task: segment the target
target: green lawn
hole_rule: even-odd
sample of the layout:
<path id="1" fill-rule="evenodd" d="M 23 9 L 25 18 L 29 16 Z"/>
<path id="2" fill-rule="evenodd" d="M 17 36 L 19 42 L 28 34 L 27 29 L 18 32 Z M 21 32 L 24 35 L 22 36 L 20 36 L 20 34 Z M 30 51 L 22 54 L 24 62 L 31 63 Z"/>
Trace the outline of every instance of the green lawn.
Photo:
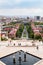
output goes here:
<path id="1" fill-rule="evenodd" d="M 26 37 L 26 34 L 24 33 L 23 37 Z"/>

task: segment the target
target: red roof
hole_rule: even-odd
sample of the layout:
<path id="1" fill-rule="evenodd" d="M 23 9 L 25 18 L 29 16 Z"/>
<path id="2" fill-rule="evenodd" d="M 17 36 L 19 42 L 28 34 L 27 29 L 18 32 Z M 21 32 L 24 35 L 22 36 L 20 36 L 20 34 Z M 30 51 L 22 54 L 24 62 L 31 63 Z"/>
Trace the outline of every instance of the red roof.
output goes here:
<path id="1" fill-rule="evenodd" d="M 9 34 L 15 34 L 17 31 L 17 29 L 12 28 L 12 29 Z"/>
<path id="2" fill-rule="evenodd" d="M 4 30 L 8 30 L 6 31 L 13 29 L 11 28 L 4 28 Z"/>

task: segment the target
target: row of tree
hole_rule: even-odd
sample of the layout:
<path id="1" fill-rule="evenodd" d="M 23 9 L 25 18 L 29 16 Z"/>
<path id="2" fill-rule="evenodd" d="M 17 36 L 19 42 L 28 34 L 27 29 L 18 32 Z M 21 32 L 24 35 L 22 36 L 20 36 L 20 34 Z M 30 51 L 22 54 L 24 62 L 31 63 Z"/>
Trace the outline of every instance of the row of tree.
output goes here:
<path id="1" fill-rule="evenodd" d="M 20 38 L 22 35 L 23 30 L 24 28 L 24 24 L 20 24 L 20 26 L 18 30 L 17 29 L 16 37 Z"/>
<path id="2" fill-rule="evenodd" d="M 32 39 L 34 38 L 34 34 L 31 28 L 30 24 L 26 25 L 26 26 L 28 34 L 28 37 Z"/>
<path id="3" fill-rule="evenodd" d="M 34 22 L 35 25 L 43 25 L 43 22 Z"/>
<path id="4" fill-rule="evenodd" d="M 31 39 L 35 39 L 39 40 L 42 39 L 41 35 L 34 35 L 34 33 L 31 27 L 31 24 L 30 24 L 26 25 L 26 26 L 28 34 L 28 37 Z"/>

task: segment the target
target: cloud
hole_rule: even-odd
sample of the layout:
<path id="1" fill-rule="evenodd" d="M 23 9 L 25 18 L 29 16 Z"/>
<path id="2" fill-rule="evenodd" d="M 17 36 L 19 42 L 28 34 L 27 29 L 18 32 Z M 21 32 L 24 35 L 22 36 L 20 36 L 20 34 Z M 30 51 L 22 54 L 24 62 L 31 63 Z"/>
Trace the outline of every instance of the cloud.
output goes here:
<path id="1" fill-rule="evenodd" d="M 0 0 L 0 4 L 2 4 L 8 2 L 8 0 Z"/>
<path id="2" fill-rule="evenodd" d="M 24 2 L 34 2 L 38 0 L 15 0 L 15 4 L 18 4 Z"/>
<path id="3" fill-rule="evenodd" d="M 20 16 L 25 16 L 25 15 L 29 16 L 33 16 L 38 15 L 43 16 L 43 9 L 39 9 L 35 8 L 37 9 L 33 8 L 25 9 L 27 8 L 23 9 L 19 9 L 21 8 L 17 9 L 0 9 L 0 15 L 4 15 L 11 16 L 17 16 L 15 15 Z"/>
<path id="4" fill-rule="evenodd" d="M 7 3 L 11 4 L 9 3 L 13 2 L 14 4 L 18 4 L 24 2 L 36 2 L 40 0 L 0 0 L 0 4 L 4 3 L 2 4 Z"/>
<path id="5" fill-rule="evenodd" d="M 43 6 L 43 0 L 0 0 L 0 15 L 29 15 L 34 16 L 35 15 L 39 15 L 43 16 L 43 8 L 42 10 Z M 4 8 L 5 8 L 5 9 L 4 10 Z M 17 8 L 17 9 L 16 10 L 16 8 Z"/>
<path id="6" fill-rule="evenodd" d="M 5 7 L 5 9 L 14 8 L 31 8 L 29 7 L 33 8 L 31 7 L 35 8 L 39 8 L 37 7 L 43 8 L 43 0 L 0 0 L 0 9 L 4 9 Z"/>

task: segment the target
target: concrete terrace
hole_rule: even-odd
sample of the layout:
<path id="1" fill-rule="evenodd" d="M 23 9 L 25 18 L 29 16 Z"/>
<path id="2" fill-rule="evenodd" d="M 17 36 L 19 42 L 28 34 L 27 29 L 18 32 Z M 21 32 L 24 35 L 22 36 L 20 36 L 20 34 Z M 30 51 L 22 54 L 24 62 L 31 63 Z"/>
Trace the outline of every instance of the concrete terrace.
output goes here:
<path id="1" fill-rule="evenodd" d="M 43 44 L 42 46 L 40 45 L 39 44 L 39 48 L 38 51 L 36 47 L 27 47 L 29 46 L 25 47 L 21 47 L 17 46 L 19 47 L 13 46 L 14 47 L 11 46 L 6 47 L 8 46 L 0 46 L 0 58 L 4 57 L 5 56 L 13 53 L 17 51 L 22 50 L 33 55 L 43 59 Z M 43 65 L 43 60 L 40 61 L 34 64 L 35 65 Z M 1 61 L 0 60 L 0 65 L 1 65 Z M 2 65 L 4 65 L 3 63 Z"/>

